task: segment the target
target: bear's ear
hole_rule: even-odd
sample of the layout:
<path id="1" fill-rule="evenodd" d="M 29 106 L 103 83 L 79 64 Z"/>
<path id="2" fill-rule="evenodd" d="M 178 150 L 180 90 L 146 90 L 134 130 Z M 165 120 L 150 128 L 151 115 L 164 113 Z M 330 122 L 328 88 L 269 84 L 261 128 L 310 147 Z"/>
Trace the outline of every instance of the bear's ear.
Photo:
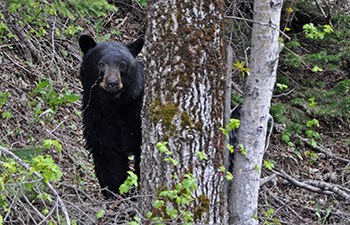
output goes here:
<path id="1" fill-rule="evenodd" d="M 79 39 L 79 45 L 83 53 L 85 54 L 87 53 L 89 49 L 94 48 L 97 44 L 94 40 L 93 38 L 88 35 L 82 35 Z"/>
<path id="2" fill-rule="evenodd" d="M 127 44 L 127 46 L 132 55 L 135 57 L 140 53 L 144 45 L 144 39 L 145 38 L 141 37 L 139 38 L 135 41 L 131 43 Z"/>

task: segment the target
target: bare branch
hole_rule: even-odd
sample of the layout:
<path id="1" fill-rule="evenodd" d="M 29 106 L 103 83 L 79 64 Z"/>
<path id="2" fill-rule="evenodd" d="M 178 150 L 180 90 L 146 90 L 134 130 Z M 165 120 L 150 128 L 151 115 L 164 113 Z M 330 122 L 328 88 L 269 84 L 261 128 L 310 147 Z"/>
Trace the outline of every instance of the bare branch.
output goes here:
<path id="1" fill-rule="evenodd" d="M 232 19 L 242 20 L 245 21 L 259 24 L 260 25 L 267 26 L 272 28 L 275 29 L 289 40 L 292 39 L 277 27 L 269 23 L 265 23 L 257 21 L 255 21 L 253 20 L 240 17 L 232 16 L 225 16 L 225 18 Z"/>
<path id="2" fill-rule="evenodd" d="M 275 171 L 273 172 L 275 173 L 286 180 L 292 184 L 296 186 L 316 193 L 329 195 L 331 196 L 335 195 L 343 199 L 348 202 L 350 202 L 350 195 L 349 195 L 343 191 L 331 184 L 321 181 L 300 181 L 296 179 L 282 171 L 279 172 Z"/>

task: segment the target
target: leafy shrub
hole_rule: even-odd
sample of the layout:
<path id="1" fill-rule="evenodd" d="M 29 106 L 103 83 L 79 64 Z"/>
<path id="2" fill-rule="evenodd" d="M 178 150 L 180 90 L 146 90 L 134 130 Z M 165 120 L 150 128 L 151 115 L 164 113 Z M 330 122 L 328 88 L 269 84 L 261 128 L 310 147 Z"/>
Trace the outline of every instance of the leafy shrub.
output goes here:
<path id="1" fill-rule="evenodd" d="M 51 28 L 55 28 L 55 34 L 59 36 L 64 35 L 74 36 L 77 32 L 83 29 L 74 21 L 84 17 L 94 17 L 99 18 L 107 15 L 108 12 L 118 10 L 115 6 L 110 4 L 105 0 L 90 0 L 82 1 L 78 0 L 66 1 L 53 0 L 49 1 L 33 0 L 10 0 L 6 2 L 6 7 L 10 13 L 18 19 L 17 24 L 21 27 L 25 27 L 30 26 L 29 33 L 37 37 L 41 37 L 51 32 Z M 4 14 L 0 12 L 0 43 L 15 36 L 8 28 Z M 55 27 L 55 21 L 57 16 L 66 21 L 65 27 Z"/>

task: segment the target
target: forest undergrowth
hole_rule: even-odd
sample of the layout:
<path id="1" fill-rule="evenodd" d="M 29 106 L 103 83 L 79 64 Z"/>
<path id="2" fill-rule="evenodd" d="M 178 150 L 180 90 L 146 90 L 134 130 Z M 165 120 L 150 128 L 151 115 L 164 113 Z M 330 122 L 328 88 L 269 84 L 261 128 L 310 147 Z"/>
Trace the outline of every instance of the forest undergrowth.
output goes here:
<path id="1" fill-rule="evenodd" d="M 91 0 L 92 7 L 72 1 L 66 5 L 53 3 L 46 5 L 38 1 L 28 1 L 28 6 L 19 4 L 18 1 L 0 2 L 0 146 L 7 149 L 1 149 L 0 202 L 0 224 L 66 224 L 67 216 L 71 224 L 125 224 L 132 215 L 139 214 L 135 199 L 119 199 L 115 201 L 103 200 L 93 169 L 91 158 L 85 149 L 82 134 L 80 93 L 82 89 L 78 76 L 81 57 L 77 41 L 80 34 L 90 34 L 100 41 L 107 40 L 130 42 L 145 33 L 146 9 L 143 5 L 145 1 L 111 1 L 109 6 L 105 2 Z M 346 8 L 350 5 L 322 5 L 318 6 L 299 0 L 285 3 L 281 30 L 290 38 L 280 37 L 285 46 L 281 54 L 277 81 L 271 111 L 274 120 L 272 132 L 269 136 L 269 147 L 265 154 L 259 202 L 259 220 L 261 224 L 273 225 L 284 224 L 350 224 L 350 56 L 350 15 Z M 249 61 L 244 53 L 249 45 L 246 36 L 251 26 L 248 21 L 227 19 L 227 41 L 235 50 L 232 104 L 237 116 L 242 99 L 245 77 L 249 72 Z M 241 0 L 238 8 L 227 2 L 226 16 L 250 16 L 251 6 L 248 1 Z M 35 173 L 28 165 L 37 169 Z"/>

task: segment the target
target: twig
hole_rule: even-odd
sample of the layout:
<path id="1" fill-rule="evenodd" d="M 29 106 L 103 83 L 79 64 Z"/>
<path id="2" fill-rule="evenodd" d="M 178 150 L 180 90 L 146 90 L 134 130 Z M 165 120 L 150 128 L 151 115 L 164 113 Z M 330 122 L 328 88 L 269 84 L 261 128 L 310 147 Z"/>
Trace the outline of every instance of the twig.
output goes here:
<path id="1" fill-rule="evenodd" d="M 43 220 L 45 219 L 45 216 L 40 212 L 38 210 L 31 202 L 23 192 L 22 190 L 21 192 L 22 196 L 26 202 L 32 209 L 36 214 L 37 215 Z"/>
<path id="2" fill-rule="evenodd" d="M 319 3 L 318 0 L 315 0 L 315 2 L 317 6 L 321 12 L 325 19 L 326 18 L 327 20 L 327 16 L 323 9 Z"/>
<path id="3" fill-rule="evenodd" d="M 65 218 L 66 224 L 69 225 L 71 224 L 67 209 L 66 208 L 62 200 L 57 192 L 53 186 L 48 182 L 44 184 L 48 185 L 47 186 L 51 191 L 56 198 L 60 206 Z M 28 171 L 30 170 L 30 166 L 24 162 L 17 156 L 6 148 L 0 146 L 0 151 L 5 154 L 9 156 Z M 43 179 L 41 175 L 35 171 L 32 173 L 41 180 Z"/>
<path id="4" fill-rule="evenodd" d="M 273 117 L 269 114 L 268 115 L 268 122 L 270 119 L 271 123 L 270 126 L 270 130 L 266 139 L 266 143 L 264 151 L 264 154 L 268 148 L 270 140 L 271 135 L 273 130 L 274 125 L 274 121 Z"/>
<path id="5" fill-rule="evenodd" d="M 225 16 L 225 18 L 232 19 L 242 20 L 245 21 L 259 24 L 265 26 L 267 26 L 271 28 L 276 30 L 284 36 L 289 40 L 292 39 L 282 31 L 276 26 L 272 24 L 268 23 L 264 23 L 257 21 L 255 21 L 253 20 L 240 17 L 232 16 Z"/>
<path id="6" fill-rule="evenodd" d="M 284 202 L 278 198 L 275 194 L 266 187 L 263 187 L 266 192 L 276 200 L 274 201 L 276 201 L 283 206 L 287 207 L 291 212 L 301 220 L 303 219 L 298 213 L 285 202 Z M 275 173 L 274 175 L 276 175 Z"/>
<path id="7" fill-rule="evenodd" d="M 277 177 L 277 174 L 273 173 L 273 174 L 267 177 L 265 177 L 261 179 L 260 180 L 260 185 L 259 183 L 260 187 L 261 187 L 265 185 L 267 183 L 273 180 Z"/>
<path id="8" fill-rule="evenodd" d="M 232 88 L 236 91 L 242 96 L 244 92 L 243 91 L 236 83 L 232 82 L 231 85 L 232 83 Z"/>
<path id="9" fill-rule="evenodd" d="M 283 93 L 282 93 L 278 95 L 273 95 L 273 98 L 278 98 L 282 96 L 287 96 L 295 90 L 293 89 L 290 90 L 290 91 Z"/>
<path id="10" fill-rule="evenodd" d="M 31 72 L 21 65 L 16 62 L 4 51 L 3 53 L 5 54 L 10 61 L 16 65 L 21 68 L 29 74 L 31 74 Z"/>

